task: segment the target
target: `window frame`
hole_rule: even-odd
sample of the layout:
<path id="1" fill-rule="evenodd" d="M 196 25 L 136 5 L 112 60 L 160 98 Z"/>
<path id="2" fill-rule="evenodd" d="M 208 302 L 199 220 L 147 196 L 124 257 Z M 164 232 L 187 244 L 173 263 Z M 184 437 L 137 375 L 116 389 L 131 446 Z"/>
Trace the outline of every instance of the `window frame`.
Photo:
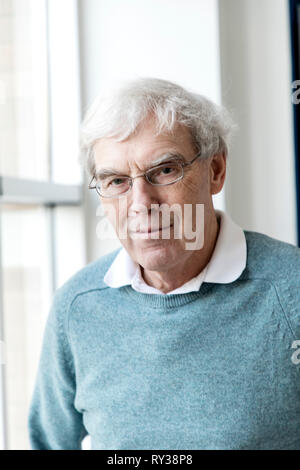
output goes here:
<path id="1" fill-rule="evenodd" d="M 45 150 L 49 152 L 49 181 L 30 180 L 21 178 L 16 178 L 0 175 L 0 339 L 5 345 L 5 334 L 3 296 L 3 281 L 2 244 L 1 234 L 2 222 L 2 205 L 11 203 L 20 205 L 29 203 L 44 206 L 47 212 L 48 229 L 49 235 L 47 242 L 50 255 L 50 267 L 51 289 L 53 294 L 57 287 L 56 272 L 56 263 L 55 216 L 55 208 L 58 206 L 82 206 L 83 200 L 83 183 L 79 184 L 61 184 L 53 181 L 53 175 L 52 128 L 51 122 L 52 118 L 52 108 L 51 103 L 52 99 L 51 74 L 53 71 L 53 66 L 51 62 L 49 43 L 50 18 L 49 11 L 49 0 L 45 0 L 47 8 L 47 74 L 49 83 L 48 94 L 48 136 L 49 134 L 48 146 Z M 8 427 L 6 407 L 5 378 L 5 355 L 3 365 L 0 358 L 0 449 L 5 451 L 8 447 Z M 74 54 L 78 60 L 76 63 L 76 70 L 70 70 L 70 75 L 76 73 L 80 84 L 79 46 L 78 23 L 78 0 L 69 0 L 68 7 L 70 10 L 70 17 L 75 23 L 74 27 L 76 32 L 73 39 Z M 75 93 L 74 99 L 79 110 L 78 123 L 81 118 L 81 104 L 80 87 L 78 86 Z"/>

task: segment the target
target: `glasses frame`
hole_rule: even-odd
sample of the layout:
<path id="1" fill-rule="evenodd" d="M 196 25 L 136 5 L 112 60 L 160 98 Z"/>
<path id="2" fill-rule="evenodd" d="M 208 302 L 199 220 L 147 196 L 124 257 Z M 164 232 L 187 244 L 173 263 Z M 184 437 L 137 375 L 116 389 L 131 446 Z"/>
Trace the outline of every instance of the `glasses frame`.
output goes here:
<path id="1" fill-rule="evenodd" d="M 180 164 L 182 168 L 182 175 L 174 181 L 167 183 L 163 184 L 153 183 L 148 179 L 148 174 L 154 170 L 164 166 L 169 163 L 175 163 L 173 162 L 168 162 L 162 163 L 149 169 L 145 172 L 138 175 L 132 177 L 125 175 L 116 175 L 120 177 L 125 177 L 129 179 L 130 184 L 128 190 L 118 195 L 112 196 L 103 196 L 98 189 L 97 185 L 91 185 L 96 176 L 93 176 L 89 184 L 88 189 L 96 189 L 97 194 L 102 198 L 106 198 L 113 199 L 121 197 L 127 194 L 132 188 L 133 184 L 133 180 L 139 177 L 145 177 L 146 181 L 150 184 L 154 186 L 164 186 L 171 185 L 183 179 L 184 175 L 184 168 L 191 165 L 202 155 L 200 151 L 191 161 L 184 162 L 179 160 L 175 162 Z"/>

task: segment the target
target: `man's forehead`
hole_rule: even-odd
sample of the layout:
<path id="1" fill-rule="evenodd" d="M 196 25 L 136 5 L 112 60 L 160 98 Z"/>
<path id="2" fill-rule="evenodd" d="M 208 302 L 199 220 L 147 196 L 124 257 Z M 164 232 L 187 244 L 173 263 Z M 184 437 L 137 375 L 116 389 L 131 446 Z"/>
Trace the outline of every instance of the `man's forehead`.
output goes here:
<path id="1" fill-rule="evenodd" d="M 99 139 L 94 146 L 95 157 L 97 162 L 111 161 L 111 159 L 120 156 L 124 158 L 136 155 L 148 160 L 147 155 L 150 159 L 154 156 L 159 157 L 161 153 L 174 152 L 186 152 L 190 153 L 193 149 L 193 145 L 190 131 L 184 126 L 180 125 L 176 125 L 173 131 L 163 131 L 157 135 L 155 128 L 145 125 L 136 132 L 123 141 L 117 141 L 117 139 L 112 137 L 107 137 Z"/>

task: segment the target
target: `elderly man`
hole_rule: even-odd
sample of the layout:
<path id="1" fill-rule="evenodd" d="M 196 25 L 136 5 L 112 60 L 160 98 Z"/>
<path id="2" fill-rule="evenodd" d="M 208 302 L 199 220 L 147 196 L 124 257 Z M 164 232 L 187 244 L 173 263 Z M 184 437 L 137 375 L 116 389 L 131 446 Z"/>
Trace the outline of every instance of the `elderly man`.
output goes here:
<path id="1" fill-rule="evenodd" d="M 141 79 L 126 83 L 107 97 L 98 98 L 87 113 L 82 128 L 82 151 L 91 178 L 90 187 L 96 189 L 103 208 L 123 246 L 100 258 L 79 271 L 56 292 L 46 325 L 40 361 L 28 421 L 32 449 L 80 449 L 82 439 L 89 433 L 93 449 L 300 449 L 300 248 L 259 233 L 243 230 L 223 211 L 213 209 L 212 195 L 221 191 L 224 183 L 229 139 L 233 126 L 227 113 L 203 97 L 192 93 L 173 83 L 156 79 Z"/>

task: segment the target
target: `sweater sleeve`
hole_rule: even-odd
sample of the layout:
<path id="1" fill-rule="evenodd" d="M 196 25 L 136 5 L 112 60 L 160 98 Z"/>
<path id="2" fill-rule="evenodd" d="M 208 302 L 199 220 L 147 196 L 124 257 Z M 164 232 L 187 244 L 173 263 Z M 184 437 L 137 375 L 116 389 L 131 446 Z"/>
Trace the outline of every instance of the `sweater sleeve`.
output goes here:
<path id="1" fill-rule="evenodd" d="M 74 404 L 76 389 L 75 372 L 69 343 L 66 333 L 67 316 L 68 310 L 66 292 L 61 288 L 56 291 L 50 311 L 45 326 L 39 363 L 28 415 L 28 426 L 30 446 L 34 450 L 81 450 L 81 440 L 87 435 L 82 419 L 82 414 L 75 409 Z"/>

